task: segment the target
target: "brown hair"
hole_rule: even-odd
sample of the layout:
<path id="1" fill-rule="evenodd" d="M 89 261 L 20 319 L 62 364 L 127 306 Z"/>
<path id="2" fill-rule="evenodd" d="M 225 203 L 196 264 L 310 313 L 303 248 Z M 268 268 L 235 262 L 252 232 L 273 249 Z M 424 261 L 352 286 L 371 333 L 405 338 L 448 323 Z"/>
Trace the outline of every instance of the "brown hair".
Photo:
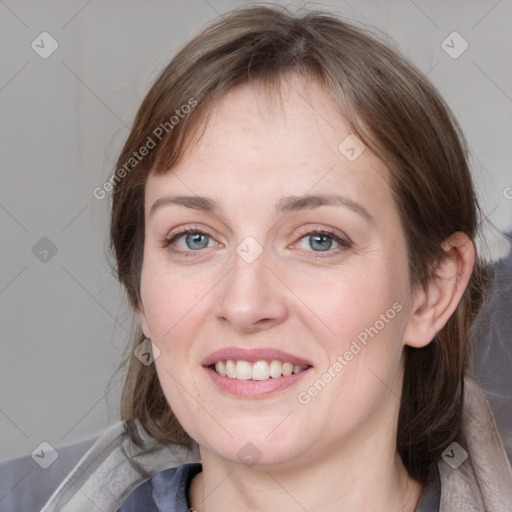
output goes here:
<path id="1" fill-rule="evenodd" d="M 477 233 L 479 209 L 467 163 L 467 146 L 457 121 L 432 84 L 417 69 L 377 36 L 326 13 L 307 11 L 294 15 L 282 7 L 256 6 L 234 10 L 204 30 L 184 47 L 161 73 L 143 101 L 117 163 L 112 199 L 111 244 L 116 257 L 118 278 L 125 287 L 131 305 L 135 308 L 140 304 L 139 288 L 144 246 L 144 188 L 148 175 L 165 173 L 178 161 L 190 140 L 195 127 L 204 127 L 216 103 L 232 88 L 240 84 L 257 82 L 277 91 L 289 72 L 314 77 L 330 91 L 340 106 L 340 112 L 363 142 L 383 160 L 390 172 L 393 192 L 406 237 L 411 285 L 425 287 L 434 275 L 435 264 L 443 254 L 441 242 L 454 232 L 463 231 L 474 241 Z M 421 349 L 405 348 L 405 372 L 398 424 L 397 449 L 411 477 L 424 483 L 442 452 L 459 435 L 463 397 L 463 379 L 469 365 L 469 329 L 480 307 L 487 282 L 485 268 L 478 257 L 470 282 L 456 311 L 429 345 Z M 161 389 L 154 365 L 145 366 L 132 354 L 123 392 L 122 415 L 136 444 L 141 442 L 136 427 L 137 422 L 153 437 L 165 444 L 173 443 L 188 444 L 190 439 L 173 414 Z M 141 160 L 133 161 L 133 154 L 150 141 L 159 138 L 157 145 Z M 195 105 L 171 127 L 169 121 L 173 113 L 187 105 Z M 135 340 L 135 347 L 144 339 L 140 331 Z"/>

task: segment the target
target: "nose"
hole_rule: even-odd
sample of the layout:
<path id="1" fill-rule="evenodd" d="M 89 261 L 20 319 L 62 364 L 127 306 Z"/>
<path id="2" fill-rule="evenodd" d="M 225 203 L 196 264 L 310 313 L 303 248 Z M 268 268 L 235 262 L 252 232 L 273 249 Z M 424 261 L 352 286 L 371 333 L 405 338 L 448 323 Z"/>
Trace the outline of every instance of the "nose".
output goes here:
<path id="1" fill-rule="evenodd" d="M 276 274 L 267 266 L 263 253 L 252 263 L 247 262 L 235 253 L 233 266 L 223 280 L 216 299 L 215 313 L 218 320 L 232 329 L 246 333 L 258 332 L 278 325 L 286 319 L 288 312 L 285 293 L 286 288 Z"/>

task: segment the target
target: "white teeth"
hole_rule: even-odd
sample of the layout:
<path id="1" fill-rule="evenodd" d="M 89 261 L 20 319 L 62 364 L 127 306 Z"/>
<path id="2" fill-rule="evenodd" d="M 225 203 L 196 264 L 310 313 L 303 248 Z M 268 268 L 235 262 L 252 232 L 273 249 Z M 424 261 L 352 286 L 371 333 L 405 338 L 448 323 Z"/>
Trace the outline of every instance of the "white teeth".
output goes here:
<path id="1" fill-rule="evenodd" d="M 269 364 L 265 361 L 258 361 L 253 364 L 252 369 L 252 380 L 267 380 L 270 376 L 270 371 Z"/>
<path id="2" fill-rule="evenodd" d="M 282 364 L 280 361 L 272 360 L 270 364 L 270 377 L 275 378 L 277 378 L 281 376 L 282 372 Z"/>
<path id="3" fill-rule="evenodd" d="M 251 365 L 249 362 L 245 361 L 237 361 L 236 364 L 236 378 L 238 379 L 247 380 L 251 379 L 252 375 L 252 370 Z"/>
<path id="4" fill-rule="evenodd" d="M 227 375 L 226 372 L 226 366 L 224 362 L 223 361 L 219 361 L 215 364 L 215 368 L 216 372 L 225 377 Z"/>
<path id="5" fill-rule="evenodd" d="M 282 372 L 283 376 L 288 376 L 292 374 L 293 372 L 294 365 L 290 362 L 285 362 L 282 366 Z"/>
<path id="6" fill-rule="evenodd" d="M 278 378 L 282 376 L 288 376 L 299 373 L 306 369 L 308 365 L 295 365 L 290 362 L 282 362 L 278 360 L 264 361 L 266 360 L 259 360 L 253 363 L 242 360 L 235 361 L 233 360 L 228 360 L 224 361 L 218 361 L 215 365 L 215 371 L 223 377 L 234 378 L 242 380 L 266 380 L 270 378 Z"/>
<path id="7" fill-rule="evenodd" d="M 227 360 L 226 363 L 225 370 L 226 368 L 226 376 L 230 378 L 236 378 L 236 367 L 235 362 L 231 360 Z"/>

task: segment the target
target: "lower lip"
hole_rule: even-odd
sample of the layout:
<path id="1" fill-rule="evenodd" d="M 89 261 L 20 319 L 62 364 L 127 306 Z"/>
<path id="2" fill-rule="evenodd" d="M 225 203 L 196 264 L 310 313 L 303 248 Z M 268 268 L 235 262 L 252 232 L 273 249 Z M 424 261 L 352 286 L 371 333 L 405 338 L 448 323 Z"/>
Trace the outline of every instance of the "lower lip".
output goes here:
<path id="1" fill-rule="evenodd" d="M 223 377 L 211 368 L 207 367 L 203 367 L 207 372 L 209 376 L 217 387 L 223 391 L 238 397 L 252 398 L 265 397 L 276 393 L 296 384 L 310 369 L 309 368 L 297 374 L 293 374 L 289 376 L 282 376 L 278 378 L 271 378 L 264 380 L 241 380 L 234 378 Z"/>

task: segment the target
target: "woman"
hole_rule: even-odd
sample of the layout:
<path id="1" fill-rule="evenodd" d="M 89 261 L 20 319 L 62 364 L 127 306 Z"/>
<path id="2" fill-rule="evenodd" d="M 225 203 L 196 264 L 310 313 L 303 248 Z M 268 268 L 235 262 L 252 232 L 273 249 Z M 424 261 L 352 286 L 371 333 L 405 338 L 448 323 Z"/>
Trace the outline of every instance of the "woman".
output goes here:
<path id="1" fill-rule="evenodd" d="M 512 511 L 512 471 L 485 398 L 468 373 L 468 332 L 483 300 L 487 281 L 485 268 L 475 249 L 479 211 L 468 167 L 466 144 L 455 119 L 432 85 L 414 67 L 377 39 L 325 13 L 292 15 L 283 8 L 253 7 L 234 11 L 199 34 L 165 68 L 142 103 L 113 175 L 112 241 L 119 278 L 142 325 L 131 358 L 123 394 L 123 422 L 104 434 L 43 510 L 105 510 L 134 511 L 301 510 Z"/>

